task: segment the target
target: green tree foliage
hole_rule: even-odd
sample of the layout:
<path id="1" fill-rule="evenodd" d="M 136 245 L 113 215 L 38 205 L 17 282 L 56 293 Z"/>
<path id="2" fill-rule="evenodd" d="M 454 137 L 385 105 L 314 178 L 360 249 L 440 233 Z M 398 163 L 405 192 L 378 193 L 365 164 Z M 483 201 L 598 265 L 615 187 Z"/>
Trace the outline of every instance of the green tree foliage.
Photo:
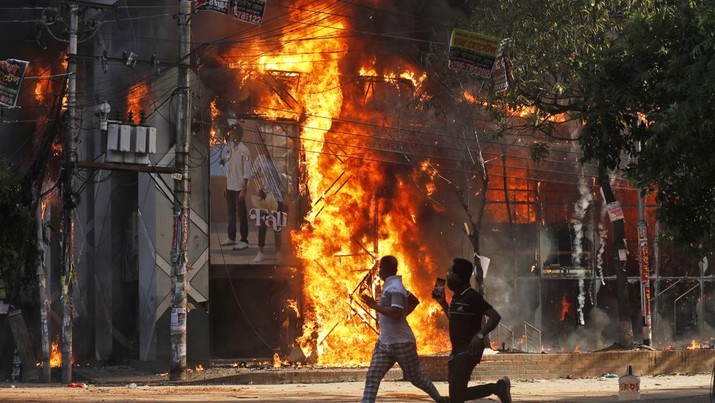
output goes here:
<path id="1" fill-rule="evenodd" d="M 599 1 L 587 0 L 556 0 L 545 2 L 536 2 L 525 0 L 507 0 L 492 4 L 474 0 L 473 11 L 476 31 L 508 39 L 504 53 L 514 61 L 512 88 L 504 97 L 498 97 L 512 107 L 533 105 L 538 107 L 538 113 L 544 114 L 573 113 L 575 118 L 583 108 L 583 101 L 587 94 L 584 85 L 585 79 L 590 76 L 592 67 L 587 62 L 608 43 L 608 39 L 622 24 L 624 17 L 640 2 L 612 0 Z"/>
<path id="2" fill-rule="evenodd" d="M 0 233 L 0 276 L 3 280 L 11 303 L 17 304 L 29 297 L 33 286 L 34 272 L 28 264 L 27 254 L 34 254 L 36 243 L 33 230 L 35 223 L 31 210 L 24 205 L 21 192 L 20 177 L 15 169 L 4 160 L 0 159 L 0 225 L 2 229 Z"/>
<path id="3" fill-rule="evenodd" d="M 639 158 L 627 167 L 629 177 L 645 188 L 656 191 L 659 203 L 658 216 L 664 226 L 663 237 L 681 247 L 693 247 L 698 253 L 707 254 L 715 250 L 715 160 L 711 151 L 715 142 L 715 1 L 677 0 L 633 15 L 610 46 L 593 57 L 593 73 L 586 82 L 590 97 L 584 116 L 586 126 L 581 140 L 586 158 L 602 157 L 607 159 L 611 168 L 618 166 L 623 151 Z M 638 142 L 642 145 L 640 153 L 635 149 Z"/>
<path id="4" fill-rule="evenodd" d="M 609 46 L 631 14 L 646 7 L 648 1 L 590 0 L 557 0 L 545 2 L 535 2 L 524 0 L 506 0 L 485 7 L 483 2 L 476 2 L 477 30 L 493 28 L 493 35 L 508 39 L 508 45 L 504 50 L 505 56 L 513 60 L 513 78 L 510 89 L 504 97 L 495 97 L 489 104 L 504 104 L 505 108 L 518 109 L 523 106 L 535 106 L 534 116 L 526 121 L 534 128 L 554 139 L 558 123 L 546 118 L 553 114 L 565 114 L 572 119 L 584 121 L 594 116 L 588 114 L 593 110 L 610 109 L 610 99 L 595 98 L 592 89 L 592 77 L 599 66 L 593 63 Z M 585 160 L 598 160 L 600 184 L 607 202 L 616 201 L 609 181 L 608 170 L 617 169 L 621 152 L 630 150 L 632 141 L 621 134 L 620 122 L 604 120 L 593 123 L 597 129 L 586 139 L 597 152 L 585 155 Z M 624 346 L 631 345 L 633 336 L 626 275 L 624 270 L 615 270 L 621 328 L 620 341 Z M 613 250 L 624 249 L 625 230 L 623 220 L 618 220 L 614 223 Z M 531 154 L 541 158 L 546 151 L 544 143 L 537 143 Z M 567 138 L 562 140 L 579 141 L 584 145 L 584 138 Z M 494 18 L 481 18 L 491 14 Z M 486 9 L 497 11 L 490 14 Z M 615 261 L 619 265 L 625 262 Z"/>
<path id="5" fill-rule="evenodd" d="M 581 120 L 585 127 L 579 139 L 586 161 L 595 160 L 607 170 L 626 168 L 629 177 L 638 185 L 657 192 L 659 218 L 663 224 L 663 237 L 679 246 L 697 247 L 703 255 L 715 251 L 715 182 L 713 173 L 715 160 L 710 154 L 715 134 L 715 57 L 715 0 L 631 1 L 556 0 L 547 2 L 516 0 L 494 2 L 473 0 L 474 30 L 510 40 L 505 52 L 514 62 L 514 79 L 505 97 L 495 97 L 495 104 L 502 102 L 513 109 L 525 105 L 537 107 L 534 127 L 549 135 L 553 133 L 552 124 L 543 119 L 549 114 L 568 113 L 571 118 Z M 541 147 L 537 154 L 542 156 L 545 150 Z"/>

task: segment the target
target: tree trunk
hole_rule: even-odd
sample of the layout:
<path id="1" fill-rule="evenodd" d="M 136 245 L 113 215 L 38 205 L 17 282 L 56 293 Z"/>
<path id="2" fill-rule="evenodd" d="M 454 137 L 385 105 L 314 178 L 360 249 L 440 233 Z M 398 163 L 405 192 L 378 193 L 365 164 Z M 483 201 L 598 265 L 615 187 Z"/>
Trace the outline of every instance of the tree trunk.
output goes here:
<path id="1" fill-rule="evenodd" d="M 613 221 L 614 234 L 613 238 L 612 251 L 614 266 L 616 273 L 616 285 L 618 305 L 619 335 L 619 343 L 624 347 L 631 347 L 634 340 L 634 335 L 632 319 L 632 309 L 631 309 L 628 289 L 626 268 L 627 250 L 625 235 L 625 227 L 624 220 L 622 217 Z M 607 166 L 602 160 L 599 166 L 599 180 L 606 204 L 617 203 L 615 196 L 611 187 Z"/>
<path id="2" fill-rule="evenodd" d="M 484 273 L 479 256 L 481 255 L 480 250 L 479 238 L 483 215 L 485 210 L 489 179 L 483 160 L 481 150 L 480 148 L 478 154 L 482 176 L 481 177 L 481 198 L 477 214 L 476 219 L 470 214 L 468 209 L 466 209 L 470 220 L 469 227 L 468 236 L 474 252 L 474 264 L 476 269 L 475 284 L 471 284 L 477 291 L 484 295 L 485 294 L 484 285 Z"/>

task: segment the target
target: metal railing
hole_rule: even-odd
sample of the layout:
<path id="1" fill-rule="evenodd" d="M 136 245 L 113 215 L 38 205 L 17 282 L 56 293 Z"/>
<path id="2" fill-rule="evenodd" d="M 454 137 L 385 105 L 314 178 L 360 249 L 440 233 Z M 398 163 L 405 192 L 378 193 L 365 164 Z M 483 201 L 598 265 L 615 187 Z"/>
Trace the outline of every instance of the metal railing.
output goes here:
<path id="1" fill-rule="evenodd" d="M 507 342 L 510 348 L 514 346 L 514 334 L 513 330 L 504 325 L 499 323 L 496 329 L 492 333 L 492 341 L 497 344 L 497 349 L 506 350 L 507 348 Z"/>
<path id="2" fill-rule="evenodd" d="M 673 306 L 674 306 L 673 325 L 674 323 L 674 335 L 676 335 L 678 326 L 677 325 L 677 320 L 678 302 L 694 290 L 700 286 L 700 284 L 696 284 L 696 285 L 692 287 L 680 295 L 676 298 L 675 298 Z"/>
<path id="3" fill-rule="evenodd" d="M 525 321 L 524 322 L 524 348 L 526 352 L 533 352 L 542 353 L 542 343 L 541 332 L 539 329 Z"/>

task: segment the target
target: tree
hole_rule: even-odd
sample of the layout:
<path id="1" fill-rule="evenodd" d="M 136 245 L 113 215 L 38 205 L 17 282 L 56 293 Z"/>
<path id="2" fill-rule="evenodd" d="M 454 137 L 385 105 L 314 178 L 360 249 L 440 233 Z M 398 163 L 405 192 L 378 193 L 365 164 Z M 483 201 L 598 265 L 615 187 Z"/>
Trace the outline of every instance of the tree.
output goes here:
<path id="1" fill-rule="evenodd" d="M 559 0 L 544 3 L 519 0 L 508 0 L 495 4 L 474 1 L 475 30 L 503 38 L 509 38 L 504 53 L 513 63 L 513 78 L 510 90 L 503 96 L 494 97 L 489 103 L 503 109 L 518 109 L 525 106 L 533 108 L 532 116 L 526 119 L 526 126 L 517 129 L 543 133 L 548 138 L 556 138 L 556 126 L 562 123 L 548 119 L 550 115 L 565 114 L 571 119 L 587 122 L 595 116 L 591 112 L 595 110 L 610 110 L 610 100 L 592 95 L 592 76 L 596 67 L 594 61 L 609 48 L 612 38 L 617 35 L 630 15 L 648 8 L 649 1 L 611 1 Z M 584 162 L 594 160 L 598 162 L 600 185 L 608 203 L 616 201 L 609 179 L 609 171 L 619 169 L 620 153 L 633 150 L 632 138 L 623 135 L 618 121 L 594 121 L 592 135 L 587 138 L 559 138 L 568 141 L 581 141 L 585 152 L 590 144 L 593 153 L 585 153 Z M 620 341 L 621 345 L 631 345 L 633 334 L 626 276 L 624 270 L 615 270 L 619 305 Z M 614 223 L 613 251 L 625 248 L 625 228 L 622 220 Z M 535 142 L 533 156 L 543 155 L 548 145 Z M 625 265 L 615 255 L 616 266 Z"/>
<path id="2" fill-rule="evenodd" d="M 9 302 L 17 307 L 22 303 L 30 302 L 34 285 L 34 272 L 31 264 L 27 264 L 28 260 L 34 261 L 28 256 L 34 256 L 34 244 L 35 240 L 33 236 L 34 223 L 33 212 L 24 202 L 21 184 L 17 170 L 4 160 L 0 159 L 0 222 L 3 229 L 0 233 L 0 279 L 4 282 Z"/>
<path id="3" fill-rule="evenodd" d="M 659 202 L 658 217 L 663 224 L 662 239 L 702 255 L 715 251 L 715 164 L 710 151 L 715 141 L 715 46 L 715 4 L 711 1 L 691 1 L 681 0 L 662 5 L 653 10 L 634 14 L 612 45 L 596 57 L 589 87 L 593 95 L 592 104 L 601 106 L 586 111 L 586 126 L 582 140 L 586 157 L 601 155 L 612 164 L 618 164 L 622 150 L 636 157 L 627 168 L 628 176 L 650 191 L 655 191 Z M 621 135 L 609 137 L 610 147 L 604 147 L 599 134 L 604 125 L 612 126 L 611 133 L 617 130 Z M 638 142 L 642 146 L 640 152 L 635 148 Z"/>

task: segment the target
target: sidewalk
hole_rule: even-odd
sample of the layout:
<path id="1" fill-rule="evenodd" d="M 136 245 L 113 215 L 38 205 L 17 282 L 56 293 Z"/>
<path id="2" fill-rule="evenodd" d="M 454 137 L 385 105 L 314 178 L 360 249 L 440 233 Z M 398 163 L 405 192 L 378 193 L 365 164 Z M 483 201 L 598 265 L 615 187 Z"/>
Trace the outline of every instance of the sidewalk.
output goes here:
<path id="1" fill-rule="evenodd" d="M 0 384 L 0 400 L 4 402 L 72 402 L 195 401 L 227 402 L 232 401 L 267 402 L 359 402 L 362 395 L 363 382 L 352 382 L 309 384 L 237 385 L 192 385 L 174 386 L 166 381 L 163 385 L 130 384 L 119 386 L 97 386 L 90 384 L 83 388 L 71 388 L 56 384 Z M 512 396 L 514 402 L 618 402 L 618 378 L 600 378 L 512 381 Z M 711 374 L 690 375 L 646 376 L 641 378 L 641 402 L 711 403 Z M 430 402 L 429 397 L 410 383 L 402 381 L 385 381 L 381 386 L 377 402 Z M 443 394 L 447 394 L 447 383 L 435 382 L 438 389 Z M 498 401 L 495 396 L 482 402 Z"/>

